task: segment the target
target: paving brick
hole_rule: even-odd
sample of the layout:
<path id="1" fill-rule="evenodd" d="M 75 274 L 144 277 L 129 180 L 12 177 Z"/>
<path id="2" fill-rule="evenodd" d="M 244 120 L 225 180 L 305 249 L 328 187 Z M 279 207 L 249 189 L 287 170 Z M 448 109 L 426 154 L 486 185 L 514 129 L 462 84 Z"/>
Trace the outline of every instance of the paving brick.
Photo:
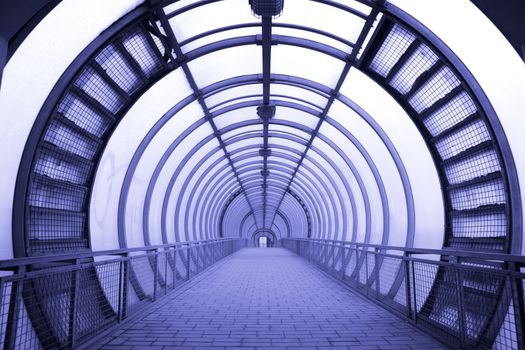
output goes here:
<path id="1" fill-rule="evenodd" d="M 341 349 L 354 348 L 365 349 L 422 348 L 443 349 L 441 345 L 416 330 L 409 324 L 376 305 L 367 301 L 326 276 L 318 269 L 303 259 L 283 249 L 244 249 L 224 261 L 220 265 L 202 273 L 190 287 L 159 300 L 149 309 L 143 310 L 132 324 L 124 324 L 99 344 L 104 349 L 133 349 L 138 348 L 239 350 L 290 349 Z"/>

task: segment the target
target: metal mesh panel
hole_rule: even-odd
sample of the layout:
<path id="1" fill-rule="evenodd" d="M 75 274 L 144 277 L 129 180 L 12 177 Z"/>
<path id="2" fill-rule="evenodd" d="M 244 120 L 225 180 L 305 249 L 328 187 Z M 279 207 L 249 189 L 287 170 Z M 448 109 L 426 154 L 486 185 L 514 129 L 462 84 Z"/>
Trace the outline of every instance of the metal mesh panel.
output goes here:
<path id="1" fill-rule="evenodd" d="M 445 171 L 449 184 L 455 184 L 466 181 L 495 172 L 501 171 L 501 166 L 497 155 L 494 150 L 489 150 L 487 151 L 479 152 L 461 160 L 446 166 Z"/>
<path id="2" fill-rule="evenodd" d="M 130 276 L 130 280 L 132 280 L 133 287 L 139 296 L 141 300 L 147 297 L 151 297 L 153 295 L 154 287 L 153 271 L 150 262 L 150 257 L 146 256 L 139 256 L 130 258 L 130 269 L 133 269 L 133 273 Z M 145 294 L 143 295 L 139 295 L 138 289 Z"/>
<path id="3" fill-rule="evenodd" d="M 490 346 L 490 340 L 481 334 L 487 322 L 497 320 L 500 315 L 494 309 L 498 301 L 497 292 L 505 281 L 504 277 L 489 274 L 485 271 L 460 271 L 460 279 L 462 282 L 462 290 L 464 301 L 464 313 L 466 333 L 467 337 L 475 339 L 479 338 L 478 341 L 486 346 Z"/>
<path id="4" fill-rule="evenodd" d="M 412 54 L 404 65 L 394 76 L 389 84 L 403 95 L 409 92 L 417 78 L 431 67 L 438 59 L 437 55 L 427 46 L 422 43 Z"/>
<path id="5" fill-rule="evenodd" d="M 379 271 L 380 285 L 380 293 L 385 295 L 389 292 L 392 285 L 394 281 L 398 275 L 401 264 L 401 258 L 384 257 L 382 262 L 381 267 Z"/>
<path id="6" fill-rule="evenodd" d="M 96 100 L 109 111 L 116 115 L 123 106 L 125 102 L 124 98 L 121 96 L 91 67 L 86 67 L 77 79 L 74 84 Z"/>
<path id="7" fill-rule="evenodd" d="M 472 123 L 451 135 L 437 142 L 435 145 L 442 159 L 447 159 L 484 141 L 490 140 L 490 135 L 484 122 L 479 120 Z"/>
<path id="8" fill-rule="evenodd" d="M 99 143 L 93 139 L 91 139 L 79 132 L 72 129 L 56 119 L 51 122 L 44 137 L 44 140 L 61 148 L 67 151 L 75 154 L 87 159 L 93 159 L 99 148 Z"/>
<path id="9" fill-rule="evenodd" d="M 409 104 L 413 107 L 416 112 L 420 113 L 432 105 L 437 101 L 442 98 L 454 88 L 460 84 L 460 81 L 448 67 L 443 67 L 437 72 L 420 88 L 408 99 Z"/>
<path id="10" fill-rule="evenodd" d="M 26 280 L 23 287 L 24 291 L 24 301 L 33 316 L 31 321 L 34 326 L 39 338 L 45 347 L 58 346 L 62 346 L 68 343 L 68 338 L 69 332 L 72 283 L 72 272 L 59 272 Z"/>
<path id="11" fill-rule="evenodd" d="M 394 301 L 399 304 L 404 306 L 408 306 L 406 304 L 407 299 L 406 296 L 406 275 L 403 271 L 403 276 L 404 276 L 403 280 L 394 298 Z"/>
<path id="12" fill-rule="evenodd" d="M 91 163 L 84 161 L 80 158 L 72 157 L 73 156 L 68 157 L 61 153 L 51 149 L 43 148 L 39 154 L 35 164 L 34 171 L 39 174 L 54 179 L 81 185 L 85 184 L 91 173 L 92 165 Z"/>
<path id="13" fill-rule="evenodd" d="M 68 210 L 73 211 L 81 211 L 85 198 L 87 189 L 79 187 L 75 187 L 66 183 L 61 183 L 50 181 L 43 177 L 38 177 L 31 184 L 29 199 L 30 205 L 39 207 Z"/>
<path id="14" fill-rule="evenodd" d="M 111 126 L 113 122 L 112 119 L 101 111 L 97 111 L 93 106 L 90 106 L 88 101 L 77 96 L 74 92 L 71 92 L 66 95 L 57 108 L 58 112 L 89 133 L 98 137 L 102 137 Z"/>
<path id="15" fill-rule="evenodd" d="M 357 257 L 356 259 L 357 253 L 354 251 L 353 251 L 349 254 L 351 254 L 350 258 L 347 264 L 345 271 L 345 278 L 349 279 L 353 278 L 352 275 L 354 272 L 356 267 Z"/>
<path id="16" fill-rule="evenodd" d="M 400 25 L 395 24 L 383 43 L 369 66 L 372 70 L 384 77 L 386 77 L 389 72 L 401 56 L 415 39 L 414 35 Z"/>
<path id="17" fill-rule="evenodd" d="M 425 300 L 428 298 L 431 303 L 433 296 L 429 296 L 436 274 L 438 270 L 438 266 L 415 262 L 413 265 L 413 277 L 416 281 L 416 289 L 413 293 L 417 296 L 416 303 L 418 313 L 423 307 Z"/>
<path id="18" fill-rule="evenodd" d="M 154 50 L 158 50 L 157 46 L 150 35 L 141 31 L 133 32 L 124 36 L 122 40 L 124 46 L 140 66 L 142 70 L 148 77 L 153 75 L 162 69 L 162 63 Z M 152 47 L 151 42 L 156 46 Z"/>
<path id="19" fill-rule="evenodd" d="M 30 232 L 29 239 L 57 239 L 55 240 L 76 238 L 77 239 L 84 238 L 85 215 L 81 213 L 73 213 L 60 211 L 46 210 L 41 208 L 31 207 L 30 224 Z"/>
<path id="20" fill-rule="evenodd" d="M 426 301 L 421 307 L 421 314 L 428 314 L 428 318 L 434 321 L 438 324 L 447 328 L 456 333 L 459 333 L 459 318 L 458 299 L 459 297 L 456 292 L 456 284 L 454 280 L 455 276 L 448 271 L 446 271 L 442 280 L 434 286 L 436 288 L 431 293 Z"/>
<path id="21" fill-rule="evenodd" d="M 452 219 L 452 232 L 454 237 L 503 237 L 506 235 L 507 225 L 507 219 L 505 213 L 496 211 L 491 213 L 475 214 L 456 214 Z"/>
<path id="22" fill-rule="evenodd" d="M 504 185 L 501 180 L 496 180 L 469 186 L 464 188 L 452 190 L 449 192 L 453 209 L 459 210 L 476 208 L 492 204 L 505 204 L 506 198 Z"/>
<path id="23" fill-rule="evenodd" d="M 453 98 L 446 104 L 435 112 L 431 114 L 424 120 L 424 124 L 433 137 L 448 129 L 477 112 L 477 109 L 471 97 L 465 92 L 461 92 L 459 95 Z"/>
<path id="24" fill-rule="evenodd" d="M 187 257 L 188 251 L 186 250 L 178 250 L 176 256 L 176 264 L 177 278 L 180 280 L 187 280 L 189 277 L 187 273 L 188 271 L 188 262 Z"/>
<path id="25" fill-rule="evenodd" d="M 123 54 L 116 49 L 114 45 L 108 45 L 99 53 L 95 59 L 106 72 L 109 76 L 112 79 L 125 91 L 130 95 L 134 92 L 141 86 L 142 82 L 132 68 L 126 61 Z"/>
<path id="26" fill-rule="evenodd" d="M 5 349 L 12 347 L 16 349 L 40 349 L 41 347 L 24 305 L 22 301 L 20 288 L 22 284 L 19 279 L 5 281 L 0 289 L 0 348 Z M 18 323 L 14 328 L 14 322 Z M 18 297 L 15 296 L 18 290 Z"/>
<path id="27" fill-rule="evenodd" d="M 518 349 L 517 333 L 516 330 L 514 308 L 514 303 L 511 299 L 511 301 L 507 311 L 502 325 L 498 335 L 495 340 L 492 348 L 495 350 L 510 349 Z"/>
<path id="28" fill-rule="evenodd" d="M 120 262 L 102 264 L 92 268 L 80 270 L 76 272 L 78 281 L 76 302 L 75 305 L 75 337 L 80 339 L 97 333 L 99 329 L 105 328 L 107 324 L 111 323 L 116 320 L 116 313 L 112 306 L 118 306 L 119 290 L 119 284 Z"/>

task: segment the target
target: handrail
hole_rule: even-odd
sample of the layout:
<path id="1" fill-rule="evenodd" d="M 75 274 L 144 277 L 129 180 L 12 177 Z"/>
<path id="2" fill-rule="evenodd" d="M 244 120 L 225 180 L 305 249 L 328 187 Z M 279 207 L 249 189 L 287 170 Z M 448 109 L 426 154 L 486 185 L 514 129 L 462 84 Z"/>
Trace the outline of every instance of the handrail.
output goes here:
<path id="1" fill-rule="evenodd" d="M 284 238 L 279 241 L 283 247 L 308 260 L 346 285 L 389 310 L 407 319 L 418 327 L 455 348 L 478 349 L 503 348 L 514 349 L 525 349 L 525 336 L 523 328 L 525 321 L 524 305 L 525 257 L 516 255 L 466 251 L 454 249 L 442 249 L 408 248 L 384 245 L 319 239 Z"/>
<path id="2" fill-rule="evenodd" d="M 142 247 L 126 248 L 98 251 L 78 251 L 74 253 L 61 253 L 53 255 L 45 255 L 19 258 L 0 260 L 0 271 L 5 270 L 11 270 L 14 268 L 26 265 L 59 262 L 91 258 L 99 256 L 106 256 L 117 255 L 124 256 L 130 253 L 137 252 L 152 251 L 156 250 L 173 248 L 178 249 L 193 246 L 210 244 L 216 242 L 223 242 L 237 239 L 233 238 L 221 238 L 219 239 L 213 239 L 198 241 L 192 241 L 172 243 L 160 245 L 154 245 Z"/>
<path id="3" fill-rule="evenodd" d="M 463 258 L 471 258 L 495 261 L 497 260 L 506 262 L 515 263 L 521 265 L 525 265 L 525 256 L 521 255 L 486 252 L 481 252 L 451 248 L 436 249 L 424 248 L 414 248 L 398 246 L 393 246 L 358 242 L 352 241 L 333 240 L 321 239 L 293 238 L 293 240 L 302 241 L 307 241 L 331 244 L 333 245 L 338 244 L 342 246 L 352 246 L 374 248 L 381 250 L 390 250 L 401 251 L 408 254 L 427 254 L 458 257 Z"/>
<path id="4" fill-rule="evenodd" d="M 19 339 L 25 339 L 26 344 L 39 344 L 44 348 L 90 348 L 101 334 L 157 300 L 225 257 L 246 246 L 247 240 L 240 238 L 224 238 L 199 241 L 179 242 L 170 244 L 71 254 L 13 259 L 0 261 L 0 270 L 14 272 L 0 277 L 0 321 L 0 348 L 17 349 Z M 113 256 L 114 258 L 97 261 L 93 258 L 99 256 Z"/>

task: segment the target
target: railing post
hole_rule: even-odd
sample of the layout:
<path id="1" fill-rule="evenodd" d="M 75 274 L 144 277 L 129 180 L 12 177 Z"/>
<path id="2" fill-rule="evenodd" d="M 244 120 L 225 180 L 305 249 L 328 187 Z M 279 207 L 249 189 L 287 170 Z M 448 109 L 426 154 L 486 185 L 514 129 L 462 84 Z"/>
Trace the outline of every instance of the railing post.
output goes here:
<path id="1" fill-rule="evenodd" d="M 375 254 L 374 258 L 375 270 L 376 290 L 376 299 L 379 300 L 380 298 L 380 277 L 379 260 L 380 262 L 379 255 L 380 251 L 378 247 L 374 248 L 374 254 Z"/>
<path id="2" fill-rule="evenodd" d="M 69 293 L 69 312 L 68 335 L 68 348 L 73 349 L 76 347 L 76 315 L 77 303 L 80 279 L 79 272 L 80 267 L 78 265 L 80 260 L 74 260 L 74 267 L 71 272 L 70 286 Z"/>
<path id="3" fill-rule="evenodd" d="M 128 257 L 128 253 L 126 253 L 121 257 L 120 266 L 120 276 L 119 293 L 118 320 L 119 324 L 126 316 L 127 310 L 127 292 L 129 275 L 128 270 L 128 263 L 129 265 Z"/>
<path id="4" fill-rule="evenodd" d="M 525 321 L 525 299 L 524 301 L 525 296 L 523 287 L 524 287 L 523 281 L 513 276 L 509 276 L 509 282 L 511 285 L 511 292 L 513 303 L 514 318 L 516 333 L 516 338 L 518 345 L 518 349 L 521 350 L 525 349 L 525 337 L 524 333 Z M 520 267 L 513 263 L 509 264 L 509 268 L 513 271 L 520 271 Z"/>
<path id="5" fill-rule="evenodd" d="M 172 269 L 173 279 L 173 285 L 172 289 L 174 289 L 176 288 L 177 276 L 177 262 L 176 264 L 177 258 L 177 249 L 175 246 L 173 249 L 173 265 Z"/>
<path id="6" fill-rule="evenodd" d="M 369 281 L 368 274 L 368 248 L 366 247 L 364 247 L 365 257 L 365 280 L 366 296 L 369 297 L 369 286 L 368 279 Z"/>
<path id="7" fill-rule="evenodd" d="M 18 327 L 18 322 L 20 305 L 23 301 L 23 296 L 22 291 L 24 282 L 23 278 L 16 280 L 12 280 L 11 285 L 11 295 L 9 303 L 8 313 L 4 345 L 4 349 L 9 350 L 14 350 L 16 347 L 16 342 Z M 17 269 L 16 274 L 24 276 L 25 271 L 25 266 L 19 266 Z M 2 297 L 4 296 L 3 289 L 6 286 L 0 278 L 0 292 Z M 0 305 L 5 305 L 4 300 L 1 300 L 2 304 Z"/>
<path id="8" fill-rule="evenodd" d="M 465 316 L 465 312 L 464 295 L 462 277 L 461 269 L 458 267 L 459 263 L 459 257 L 451 257 L 452 264 L 452 268 L 455 276 L 456 291 L 458 299 L 458 315 L 460 338 L 462 347 L 465 347 L 467 344 L 467 338 Z"/>
<path id="9" fill-rule="evenodd" d="M 187 256 L 187 280 L 191 279 L 190 278 L 191 266 L 191 245 L 188 245 Z"/>
<path id="10" fill-rule="evenodd" d="M 156 301 L 157 297 L 158 284 L 159 280 L 158 275 L 159 270 L 158 267 L 158 251 L 156 248 L 155 250 L 151 250 L 149 251 L 154 253 L 154 275 L 153 288 L 153 292 L 152 301 Z"/>
<path id="11" fill-rule="evenodd" d="M 411 260 L 412 272 L 412 279 L 413 303 L 413 319 L 416 324 L 417 322 L 417 296 L 416 281 L 415 264 L 413 260 Z"/>
<path id="12" fill-rule="evenodd" d="M 164 269 L 164 295 L 167 295 L 168 285 L 168 267 L 169 247 L 168 250 L 164 250 L 164 262 L 165 260 Z"/>
<path id="13" fill-rule="evenodd" d="M 417 321 L 415 316 L 417 313 L 417 305 L 412 313 L 412 300 L 411 296 L 412 282 L 411 284 L 412 279 L 416 279 L 414 274 L 411 279 L 410 268 L 410 263 L 409 254 L 404 251 L 402 263 L 404 264 L 405 274 L 405 289 L 406 297 L 407 315 L 409 319 L 412 318 L 413 313 L 414 315 L 413 321 Z M 414 292 L 415 294 L 415 289 Z"/>

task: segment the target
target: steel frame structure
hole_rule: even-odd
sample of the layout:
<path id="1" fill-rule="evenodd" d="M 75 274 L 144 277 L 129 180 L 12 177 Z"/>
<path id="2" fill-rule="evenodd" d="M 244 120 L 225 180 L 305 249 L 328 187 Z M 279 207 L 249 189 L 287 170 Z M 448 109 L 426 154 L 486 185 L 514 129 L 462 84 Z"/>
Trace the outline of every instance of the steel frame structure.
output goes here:
<path id="1" fill-rule="evenodd" d="M 103 151 L 119 122 L 143 93 L 172 71 L 180 69 L 191 87 L 192 95 L 174 103 L 174 107 L 149 131 L 137 149 L 128 168 L 120 195 L 118 219 L 119 241 L 122 248 L 127 246 L 125 220 L 127 200 L 133 176 L 143 153 L 157 133 L 171 117 L 193 102 L 199 103 L 203 116 L 173 141 L 154 170 L 148 186 L 143 213 L 144 243 L 149 244 L 149 207 L 157 179 L 170 155 L 181 141 L 202 125 L 209 125 L 214 132 L 199 143 L 174 173 L 162 204 L 162 241 L 169 243 L 166 221 L 172 216 L 175 221 L 184 220 L 184 233 L 177 228 L 173 234 L 176 240 L 218 237 L 230 209 L 237 208 L 229 199 L 235 192 L 250 209 L 239 212 L 239 228 L 234 234 L 242 233 L 251 216 L 254 225 L 245 232 L 261 230 L 280 232 L 282 227 L 274 226 L 278 216 L 287 228 L 293 225 L 293 216 L 281 207 L 290 203 L 299 203 L 312 237 L 334 238 L 336 232 L 342 231 L 341 238 L 355 240 L 358 221 L 355 199 L 364 205 L 364 244 L 370 241 L 371 211 L 366 187 L 344 151 L 321 132 L 321 125 L 332 125 L 356 147 L 367 163 L 380 193 L 383 216 L 383 244 L 388 241 L 390 208 L 381 177 L 373 160 L 359 141 L 330 116 L 330 108 L 335 101 L 341 102 L 361 116 L 381 139 L 395 164 L 403 185 L 408 222 L 406 247 L 412 247 L 415 233 L 415 213 L 411 186 L 401 158 L 386 134 L 366 112 L 339 92 L 350 69 L 358 69 L 379 84 L 405 109 L 426 142 L 440 178 L 445 209 L 445 247 L 515 253 L 520 252 L 522 235 L 522 209 L 519 186 L 512 153 L 494 109 L 473 76 L 444 43 L 420 23 L 396 7 L 383 1 L 358 0 L 371 8 L 368 15 L 335 1 L 315 0 L 320 4 L 352 14 L 365 22 L 355 43 L 323 30 L 300 25 L 276 23 L 266 16 L 258 23 L 238 24 L 208 31 L 179 42 L 169 22 L 182 14 L 216 1 L 207 0 L 184 6 L 170 13 L 163 9 L 174 1 L 152 1 L 137 8 L 113 25 L 83 51 L 59 80 L 39 113 L 26 145 L 17 180 L 13 216 L 13 238 L 16 257 L 90 250 L 89 207 L 94 180 Z M 299 77 L 271 73 L 271 48 L 276 45 L 285 45 L 314 51 L 341 61 L 345 65 L 334 88 Z M 262 74 L 235 77 L 206 86 L 198 86 L 189 63 L 218 51 L 249 45 L 262 46 Z M 221 182 L 197 179 L 204 189 L 189 194 L 199 204 L 190 216 L 188 209 L 182 213 L 179 195 L 175 213 L 168 213 L 168 204 L 176 177 L 198 148 L 212 140 L 218 142 L 222 157 L 214 163 L 213 171 L 217 176 L 228 170 L 232 173 Z M 218 116 L 238 109 L 262 106 L 293 109 L 318 117 L 315 128 L 277 118 L 239 122 L 221 129 L 214 122 Z M 338 167 L 331 164 L 337 176 L 324 178 L 303 162 L 313 160 L 309 152 L 315 152 L 328 159 L 313 143 L 320 140 L 337 153 L 350 170 L 360 192 L 354 191 Z M 476 112 L 435 135 L 427 125 L 429 118 L 442 110 L 460 95 L 467 96 L 475 107 Z M 107 122 L 105 130 L 97 135 L 65 117 L 64 109 L 70 98 L 77 99 Z M 408 92 L 401 93 L 393 82 L 411 63 L 417 50 L 424 48 L 436 56 L 438 60 L 414 79 Z M 459 84 L 421 110 L 415 103 L 417 94 L 433 83 L 432 79 L 445 69 Z M 112 78 L 99 61 L 109 47 L 127 64 L 139 83 L 129 90 L 125 84 Z M 494 216 L 502 217 L 504 235 L 490 232 L 486 235 L 461 237 L 455 233 L 461 220 L 479 220 Z M 477 207 L 463 207 L 457 199 L 465 190 L 476 191 L 488 184 L 501 187 L 504 200 Z M 450 169 L 487 153 L 494 154 L 498 168 L 492 172 L 474 165 L 471 170 L 481 173 L 458 182 L 451 180 Z M 454 141 L 453 136 L 468 132 L 473 125 L 485 128 L 488 139 L 470 145 L 453 155 L 443 155 L 443 144 Z M 378 61 L 396 30 L 413 39 L 384 75 Z M 209 106 L 206 99 L 223 91 L 256 83 L 263 87 L 262 95 L 239 96 L 228 106 Z M 39 168 L 48 157 L 54 157 L 64 164 L 74 164 L 77 173 L 82 172 L 83 180 L 54 178 Z M 271 87 L 279 84 L 291 86 L 320 95 L 327 101 L 323 107 L 292 96 L 272 95 Z M 66 221 L 75 223 L 75 238 L 33 239 L 43 221 L 49 227 L 59 227 Z M 314 33 L 350 46 L 350 52 L 311 39 L 271 33 L 274 26 Z M 261 35 L 240 36 L 212 42 L 186 52 L 183 47 L 218 33 L 261 27 Z M 126 43 L 130 36 L 138 37 L 152 54 L 153 69 L 143 66 Z M 352 204 L 352 222 L 344 215 L 340 220 L 334 208 L 345 208 L 342 197 L 330 195 L 336 181 L 342 181 Z M 103 81 L 105 90 L 113 92 L 107 99 L 88 93 L 86 86 L 91 82 L 89 73 Z M 243 149 L 235 159 L 227 147 L 240 141 L 263 137 L 263 145 Z M 305 150 L 299 153 L 269 142 L 274 137 L 302 145 Z M 262 172 L 253 174 L 257 167 L 235 165 L 241 159 L 259 158 Z M 432 287 L 435 292 L 443 288 L 444 276 L 437 275 Z M 242 129 L 262 124 L 262 133 L 255 135 Z M 83 140 L 85 146 L 68 144 L 72 136 Z M 258 189 L 262 199 L 254 206 L 253 189 Z M 272 131 L 272 124 L 287 128 L 287 133 Z M 282 163 L 269 160 L 274 155 L 281 155 Z M 373 24 L 379 14 L 383 15 L 374 31 Z M 400 269 L 395 279 L 401 284 L 402 274 Z M 287 162 L 293 160 L 297 166 L 290 168 Z M 306 138 L 290 134 L 295 132 L 305 134 Z M 351 235 L 344 229 L 352 225 Z M 228 165 L 220 167 L 224 159 Z"/>

